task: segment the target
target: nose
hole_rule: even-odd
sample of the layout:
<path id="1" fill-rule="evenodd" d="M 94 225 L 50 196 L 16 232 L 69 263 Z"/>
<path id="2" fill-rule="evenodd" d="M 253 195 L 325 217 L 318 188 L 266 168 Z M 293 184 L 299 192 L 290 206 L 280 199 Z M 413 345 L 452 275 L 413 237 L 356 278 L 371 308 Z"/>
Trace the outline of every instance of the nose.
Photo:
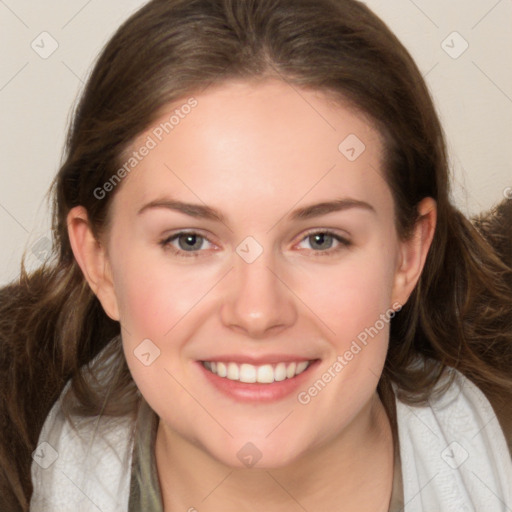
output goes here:
<path id="1" fill-rule="evenodd" d="M 263 339 L 270 333 L 274 336 L 279 332 L 293 325 L 297 317 L 297 312 L 293 294 L 288 285 L 278 271 L 271 255 L 265 251 L 254 262 L 248 263 L 236 255 L 234 267 L 228 278 L 226 295 L 223 294 L 223 303 L 221 307 L 221 321 L 225 326 L 239 331 L 249 337 L 256 339 Z"/>

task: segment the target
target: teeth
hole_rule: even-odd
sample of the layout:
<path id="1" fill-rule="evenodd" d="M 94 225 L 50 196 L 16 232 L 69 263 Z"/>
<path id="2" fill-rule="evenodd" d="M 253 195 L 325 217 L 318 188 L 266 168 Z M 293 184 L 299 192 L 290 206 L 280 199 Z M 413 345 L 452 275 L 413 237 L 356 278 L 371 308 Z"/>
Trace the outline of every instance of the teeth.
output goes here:
<path id="1" fill-rule="evenodd" d="M 287 377 L 286 368 L 286 364 L 284 363 L 278 363 L 274 371 L 274 377 L 275 381 L 281 381 L 286 379 Z"/>
<path id="2" fill-rule="evenodd" d="M 227 377 L 228 379 L 233 380 L 239 380 L 240 372 L 239 366 L 236 364 L 232 362 L 228 364 Z"/>
<path id="3" fill-rule="evenodd" d="M 308 361 L 304 361 L 297 364 L 295 372 L 296 374 L 300 374 L 301 373 L 308 367 L 309 363 Z"/>
<path id="4" fill-rule="evenodd" d="M 275 381 L 281 381 L 292 378 L 306 370 L 312 361 L 295 362 L 289 363 L 282 362 L 275 364 L 266 364 L 259 366 L 244 363 L 240 365 L 234 362 L 212 362 L 206 361 L 202 363 L 205 368 L 221 377 L 236 381 L 247 383 L 272 383 Z"/>
<path id="5" fill-rule="evenodd" d="M 247 364 L 241 364 L 240 367 L 239 381 L 247 383 L 253 383 L 257 381 L 257 369 L 255 366 Z"/>
<path id="6" fill-rule="evenodd" d="M 218 361 L 216 370 L 218 375 L 221 377 L 226 377 L 227 375 L 227 368 L 225 364 L 221 362 L 219 362 Z"/>
<path id="7" fill-rule="evenodd" d="M 267 364 L 262 366 L 258 367 L 256 380 L 260 383 L 270 383 L 274 382 L 274 371 L 273 367 L 269 364 Z"/>

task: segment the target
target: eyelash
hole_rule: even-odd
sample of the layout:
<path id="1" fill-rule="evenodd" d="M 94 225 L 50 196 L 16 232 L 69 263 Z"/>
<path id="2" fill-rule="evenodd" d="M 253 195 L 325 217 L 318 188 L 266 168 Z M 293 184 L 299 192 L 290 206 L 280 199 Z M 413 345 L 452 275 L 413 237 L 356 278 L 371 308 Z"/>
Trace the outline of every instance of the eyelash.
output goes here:
<path id="1" fill-rule="evenodd" d="M 331 256 L 336 254 L 342 250 L 351 246 L 352 242 L 330 230 L 321 230 L 317 229 L 308 232 L 304 235 L 300 242 L 302 242 L 308 238 L 315 235 L 321 234 L 329 236 L 341 244 L 336 248 L 323 251 L 322 250 L 318 251 L 312 250 L 316 257 L 319 256 Z M 171 245 L 172 242 L 182 236 L 193 235 L 212 243 L 207 237 L 193 231 L 181 231 L 162 240 L 158 243 L 166 250 L 171 250 L 176 255 L 182 257 L 200 257 L 202 251 L 185 251 L 178 249 Z"/>

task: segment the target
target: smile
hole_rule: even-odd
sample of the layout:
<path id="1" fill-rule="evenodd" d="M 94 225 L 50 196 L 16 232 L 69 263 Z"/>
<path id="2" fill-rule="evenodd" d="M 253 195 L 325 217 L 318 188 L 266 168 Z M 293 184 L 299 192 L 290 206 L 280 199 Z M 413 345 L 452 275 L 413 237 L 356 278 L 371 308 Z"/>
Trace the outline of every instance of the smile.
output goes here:
<path id="1" fill-rule="evenodd" d="M 251 383 L 270 384 L 274 382 L 278 382 L 293 378 L 302 373 L 308 368 L 312 361 L 291 362 L 281 362 L 274 364 L 253 365 L 247 363 L 239 364 L 235 362 L 223 362 L 203 361 L 202 364 L 207 370 L 216 375 L 223 378 L 244 383 Z"/>

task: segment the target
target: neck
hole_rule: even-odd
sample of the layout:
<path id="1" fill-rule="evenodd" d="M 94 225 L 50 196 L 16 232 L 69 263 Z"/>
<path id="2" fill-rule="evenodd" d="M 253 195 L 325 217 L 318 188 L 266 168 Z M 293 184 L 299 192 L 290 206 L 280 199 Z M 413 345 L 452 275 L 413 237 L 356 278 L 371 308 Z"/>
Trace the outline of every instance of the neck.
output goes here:
<path id="1" fill-rule="evenodd" d="M 387 512 L 391 494 L 393 475 L 393 443 L 390 423 L 382 403 L 376 393 L 347 428 L 332 440 L 309 450 L 289 466 L 269 469 L 242 469 L 226 466 L 183 438 L 160 422 L 157 433 L 155 451 L 158 472 L 165 512 L 196 509 L 205 512 L 222 510 L 226 512 L 245 510 L 249 503 L 251 511 L 284 512 L 302 510 L 333 510 L 348 512 L 364 510 L 379 512 Z"/>

